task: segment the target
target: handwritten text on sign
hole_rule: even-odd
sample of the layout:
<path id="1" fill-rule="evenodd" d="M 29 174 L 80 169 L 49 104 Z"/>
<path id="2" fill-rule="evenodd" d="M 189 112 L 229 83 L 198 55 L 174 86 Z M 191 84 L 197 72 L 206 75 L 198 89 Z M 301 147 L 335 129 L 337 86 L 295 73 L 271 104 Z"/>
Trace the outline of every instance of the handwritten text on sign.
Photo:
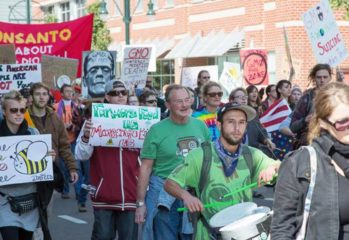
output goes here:
<path id="1" fill-rule="evenodd" d="M 54 179 L 53 174 L 52 157 L 47 155 L 48 151 L 52 149 L 51 138 L 50 134 L 44 135 L 30 135 L 22 136 L 0 137 L 0 186 L 13 184 L 34 182 L 43 181 L 50 181 Z"/>
<path id="2" fill-rule="evenodd" d="M 339 30 L 334 16 L 330 6 L 328 0 L 323 0 L 315 6 L 306 12 L 303 16 L 303 20 L 307 33 L 312 45 L 313 52 L 316 58 L 319 63 L 326 63 L 334 67 L 338 65 L 344 60 L 346 59 L 348 53 L 344 43 L 344 39 Z"/>
<path id="3" fill-rule="evenodd" d="M 144 88 L 146 81 L 149 63 L 151 55 L 151 47 L 134 47 L 124 47 L 124 57 L 123 64 L 122 79 L 125 83 L 128 89 L 133 88 L 136 84 L 138 88 Z"/>
<path id="4" fill-rule="evenodd" d="M 242 49 L 241 51 L 240 49 L 240 54 L 241 66 L 243 70 L 243 75 L 245 80 L 248 85 L 268 85 L 268 74 L 267 55 L 267 51 L 263 49 Z"/>
<path id="5" fill-rule="evenodd" d="M 144 139 L 150 127 L 156 122 L 160 121 L 160 109 L 152 107 L 144 107 L 96 103 L 92 104 L 92 117 L 93 127 L 90 134 L 90 139 L 89 143 L 95 146 L 121 147 L 134 148 L 142 148 Z"/>
<path id="6" fill-rule="evenodd" d="M 18 90 L 29 87 L 29 83 L 41 82 L 41 64 L 0 64 L 0 93 L 5 93 L 11 90 Z"/>

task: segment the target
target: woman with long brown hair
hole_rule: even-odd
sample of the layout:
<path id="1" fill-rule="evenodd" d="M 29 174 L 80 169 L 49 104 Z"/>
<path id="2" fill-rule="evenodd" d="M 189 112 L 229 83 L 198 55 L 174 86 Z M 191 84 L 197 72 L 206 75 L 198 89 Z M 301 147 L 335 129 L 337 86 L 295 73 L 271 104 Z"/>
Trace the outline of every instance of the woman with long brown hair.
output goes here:
<path id="1" fill-rule="evenodd" d="M 315 150 L 314 154 L 304 148 L 300 148 L 284 160 L 279 171 L 279 177 L 277 182 L 273 208 L 274 212 L 271 229 L 271 239 L 294 239 L 301 228 L 303 222 L 306 223 L 305 239 L 309 240 L 316 239 L 337 239 L 342 240 L 349 239 L 349 186 L 349 86 L 342 83 L 330 83 L 318 89 L 314 101 L 314 111 L 309 124 L 308 140 L 311 147 Z M 316 167 L 310 163 L 311 156 L 315 156 Z"/>

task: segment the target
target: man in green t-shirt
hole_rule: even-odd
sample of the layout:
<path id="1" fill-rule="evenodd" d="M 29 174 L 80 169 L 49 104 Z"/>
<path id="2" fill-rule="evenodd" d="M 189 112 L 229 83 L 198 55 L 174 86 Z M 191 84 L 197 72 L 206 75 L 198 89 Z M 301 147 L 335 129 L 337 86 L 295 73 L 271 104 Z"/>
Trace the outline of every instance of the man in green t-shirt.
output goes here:
<path id="1" fill-rule="evenodd" d="M 165 190 L 172 195 L 179 199 L 183 200 L 185 206 L 192 212 L 201 212 L 202 216 L 199 220 L 197 226 L 195 239 L 200 239 L 204 240 L 209 239 L 209 234 L 210 230 L 206 227 L 209 220 L 215 213 L 227 207 L 230 202 L 252 201 L 252 193 L 251 189 L 246 190 L 234 195 L 222 199 L 223 196 L 237 189 L 256 181 L 261 181 L 268 182 L 273 179 L 281 163 L 272 159 L 263 154 L 260 150 L 251 147 L 243 146 L 241 143 L 246 129 L 247 123 L 255 117 L 256 113 L 254 109 L 246 105 L 242 105 L 234 103 L 227 103 L 218 111 L 217 118 L 217 126 L 221 133 L 221 137 L 211 144 L 212 154 L 212 161 L 208 173 L 207 181 L 201 192 L 199 192 L 199 186 L 201 171 L 203 164 L 203 149 L 199 148 L 190 152 L 182 165 L 176 168 L 171 174 L 165 184 Z M 205 209 L 203 205 L 218 202 L 228 202 L 228 205 L 220 204 L 217 206 Z M 250 151 L 251 159 L 244 159 L 242 152 L 245 147 Z M 183 188 L 186 187 L 191 187 L 195 189 L 197 198 Z"/>
<path id="2" fill-rule="evenodd" d="M 209 132 L 205 124 L 201 121 L 190 116 L 191 112 L 190 107 L 192 103 L 188 90 L 184 87 L 179 85 L 170 85 L 167 89 L 165 95 L 166 105 L 170 112 L 170 116 L 158 123 L 152 126 L 146 136 L 141 153 L 142 163 L 139 176 L 137 190 L 137 205 L 135 221 L 138 223 L 145 223 L 143 227 L 142 240 L 148 240 L 157 239 L 176 240 L 180 233 L 185 233 L 189 236 L 192 232 L 191 229 L 180 229 L 182 216 L 175 210 L 184 204 L 181 201 L 176 199 L 165 192 L 163 188 L 163 183 L 174 169 L 184 162 L 184 158 L 191 150 L 199 147 L 201 143 L 210 139 Z M 149 183 L 149 191 L 147 189 Z"/>

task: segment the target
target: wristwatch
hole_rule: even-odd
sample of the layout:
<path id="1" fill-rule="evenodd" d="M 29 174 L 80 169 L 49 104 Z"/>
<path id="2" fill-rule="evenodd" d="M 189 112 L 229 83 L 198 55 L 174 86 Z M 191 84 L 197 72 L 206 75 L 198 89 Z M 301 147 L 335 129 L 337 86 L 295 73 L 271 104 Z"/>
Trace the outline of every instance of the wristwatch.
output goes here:
<path id="1" fill-rule="evenodd" d="M 138 208 L 143 206 L 146 204 L 142 201 L 137 201 L 136 204 L 137 209 Z"/>

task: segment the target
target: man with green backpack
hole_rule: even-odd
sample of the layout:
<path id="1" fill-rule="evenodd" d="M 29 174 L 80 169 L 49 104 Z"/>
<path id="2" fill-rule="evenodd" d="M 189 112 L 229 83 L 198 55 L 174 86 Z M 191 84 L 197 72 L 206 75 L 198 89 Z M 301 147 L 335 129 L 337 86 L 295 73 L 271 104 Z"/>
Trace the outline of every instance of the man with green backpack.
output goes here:
<path id="1" fill-rule="evenodd" d="M 179 199 L 183 200 L 185 206 L 191 213 L 199 211 L 195 233 L 195 239 L 213 239 L 216 232 L 208 226 L 208 221 L 214 214 L 227 207 L 233 202 L 252 201 L 252 189 L 247 189 L 229 197 L 222 197 L 233 191 L 257 181 L 266 183 L 272 180 L 277 173 L 280 162 L 270 158 L 257 149 L 241 144 L 246 129 L 247 123 L 255 117 L 256 113 L 254 109 L 246 105 L 242 105 L 234 103 L 227 103 L 218 111 L 217 118 L 217 126 L 221 133 L 221 137 L 214 142 L 210 143 L 203 143 L 201 148 L 193 149 L 187 156 L 184 163 L 176 168 L 171 174 L 165 184 L 165 190 L 172 195 Z M 184 187 L 189 187 L 194 188 L 196 196 L 191 195 Z M 206 208 L 207 204 L 211 204 L 212 207 Z M 225 202 L 228 204 L 221 204 Z"/>

